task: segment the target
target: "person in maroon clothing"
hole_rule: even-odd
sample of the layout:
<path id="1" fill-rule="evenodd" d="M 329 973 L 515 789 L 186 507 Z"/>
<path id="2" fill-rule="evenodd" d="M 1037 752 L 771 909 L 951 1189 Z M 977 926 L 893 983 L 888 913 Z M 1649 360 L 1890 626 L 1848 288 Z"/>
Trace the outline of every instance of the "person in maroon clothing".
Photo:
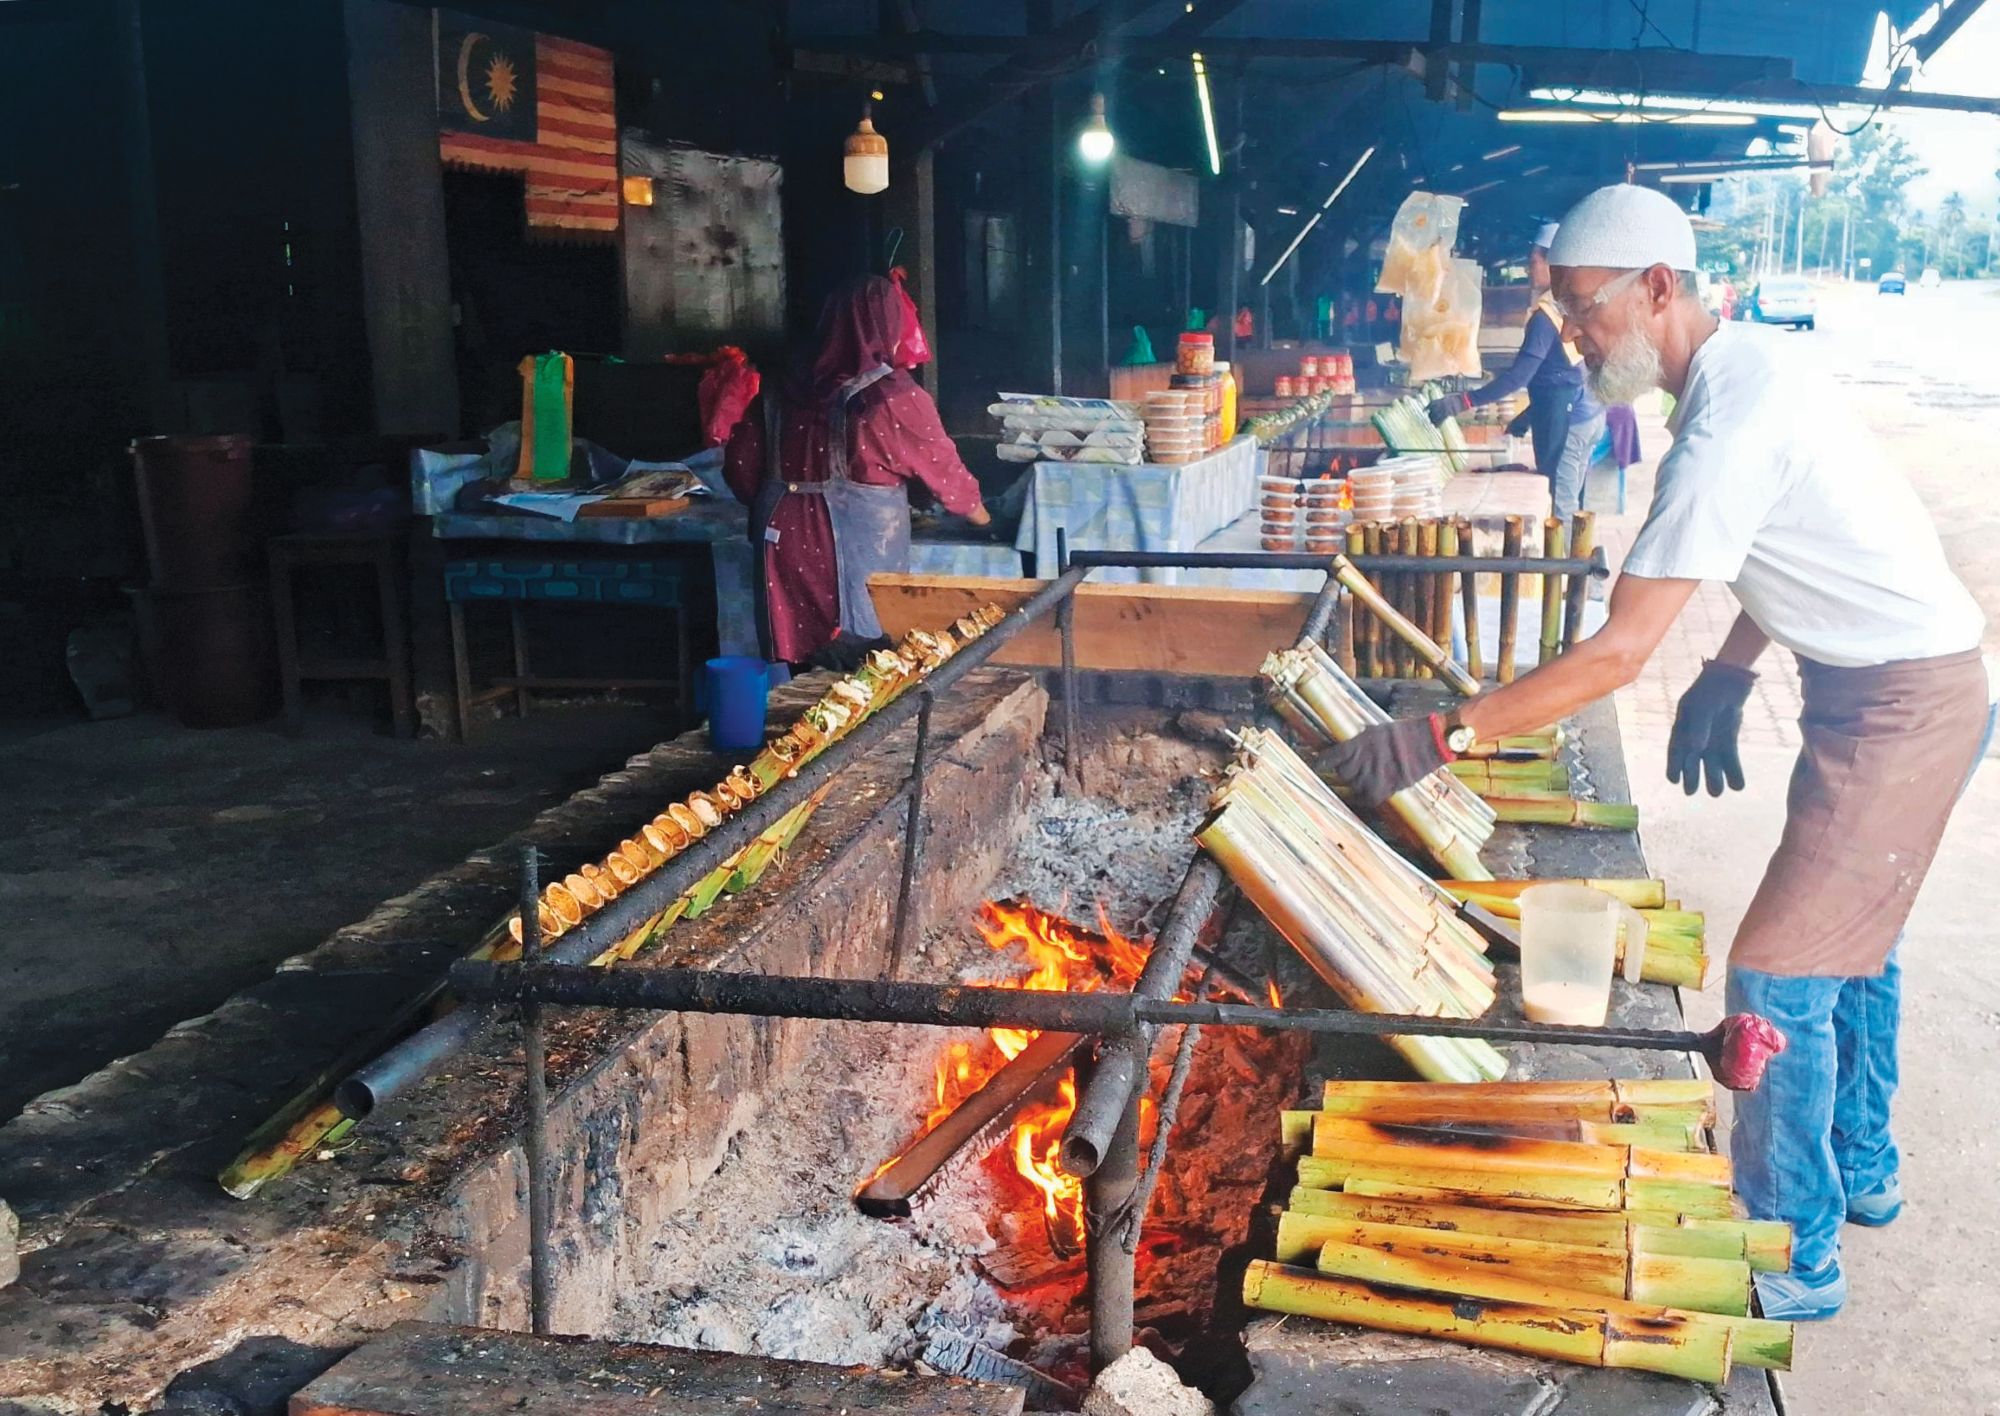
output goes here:
<path id="1" fill-rule="evenodd" d="M 733 493 L 751 508 L 750 533 L 758 558 L 759 621 L 767 656 L 800 665 L 829 654 L 841 660 L 881 639 L 882 631 L 865 588 L 869 574 L 909 569 L 910 513 L 906 482 L 920 481 L 947 510 L 981 526 L 989 521 L 976 480 L 961 461 L 932 401 L 911 375 L 903 352 L 904 304 L 891 280 L 868 275 L 831 295 L 821 315 L 816 356 L 791 372 L 781 393 L 764 392 L 726 443 L 724 474 Z"/>

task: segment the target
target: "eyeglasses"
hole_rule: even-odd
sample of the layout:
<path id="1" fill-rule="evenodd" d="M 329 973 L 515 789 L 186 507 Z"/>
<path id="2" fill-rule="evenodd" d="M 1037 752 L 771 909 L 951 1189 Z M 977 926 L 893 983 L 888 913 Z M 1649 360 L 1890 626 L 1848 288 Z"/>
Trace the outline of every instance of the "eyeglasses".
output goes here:
<path id="1" fill-rule="evenodd" d="M 1605 304 L 1616 294 L 1646 273 L 1646 268 L 1633 269 L 1607 282 L 1590 295 L 1580 299 L 1564 297 L 1555 300 L 1556 309 L 1572 324 L 1580 324 L 1597 308 Z"/>

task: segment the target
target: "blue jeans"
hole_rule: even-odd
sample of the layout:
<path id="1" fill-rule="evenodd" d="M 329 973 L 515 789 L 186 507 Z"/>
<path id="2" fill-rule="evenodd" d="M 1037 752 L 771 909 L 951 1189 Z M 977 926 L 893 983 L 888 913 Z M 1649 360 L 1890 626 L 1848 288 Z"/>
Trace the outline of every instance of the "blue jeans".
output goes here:
<path id="1" fill-rule="evenodd" d="M 1900 935 L 1879 977 L 1808 977 L 1776 975 L 1731 965 L 1726 981 L 1727 1012 L 1754 1012 L 1773 1022 L 1787 1038 L 1787 1049 L 1772 1060 L 1760 1089 L 1736 1096 L 1731 1146 L 1737 1190 L 1753 1218 L 1787 1220 L 1794 1228 L 1793 1273 L 1816 1274 L 1839 1258 L 1838 1238 L 1850 1198 L 1879 1191 L 1897 1171 L 1900 1157 L 1891 1133 L 1891 1103 L 1898 1084 L 1897 1044 L 1900 1012 Z M 1991 710 L 1974 769 L 1993 739 L 1996 712 Z"/>
<path id="2" fill-rule="evenodd" d="M 1582 505 L 1589 469 L 1606 424 L 1605 414 L 1601 411 L 1589 417 L 1573 421 L 1569 427 L 1551 481 L 1552 514 L 1568 524 Z"/>

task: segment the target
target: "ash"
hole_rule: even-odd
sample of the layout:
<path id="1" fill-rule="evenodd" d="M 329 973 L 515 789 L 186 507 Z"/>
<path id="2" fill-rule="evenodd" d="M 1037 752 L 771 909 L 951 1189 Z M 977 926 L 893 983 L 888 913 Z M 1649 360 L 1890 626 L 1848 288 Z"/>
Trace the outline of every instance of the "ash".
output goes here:
<path id="1" fill-rule="evenodd" d="M 1065 1391 L 1088 1385 L 1083 1264 L 1062 1224 L 1045 1220 L 1038 1193 L 1014 1172 L 1004 1143 L 984 1158 L 966 1158 L 906 1222 L 865 1218 L 851 1204 L 853 1190 L 920 1133 L 933 1099 L 936 1061 L 955 1040 L 991 1045 L 970 1030 L 828 1024 L 815 1055 L 756 1124 L 738 1135 L 723 1165 L 655 1240 L 653 1269 L 621 1302 L 618 1328 L 635 1339 L 836 1364 L 905 1365 L 951 1350 L 982 1349 L 1028 1364 L 1059 1383 L 1031 1389 L 1030 1409 L 1066 1409 Z M 1275 1111 L 1288 1103 L 1305 1058 L 1297 1040 L 1215 1029 L 1202 1036 L 1167 1165 L 1142 1240 L 1137 1318 L 1143 1332 L 1169 1353 L 1206 1326 L 1223 1249 L 1242 1242 L 1277 1148 Z M 1025 899 L 1094 928 L 1099 910 L 1122 933 L 1146 933 L 1185 871 L 1210 784 L 1190 772 L 1138 807 L 1051 794 L 988 894 Z M 927 938 L 907 977 L 997 982 L 1021 976 L 1025 960 L 988 948 L 969 920 Z M 1177 1039 L 1168 1029 L 1153 1060 L 1153 1097 L 1159 1096 Z M 1232 940 L 1263 929 L 1246 908 L 1231 931 Z M 1149 1099 L 1143 1141 L 1150 1141 L 1154 1113 Z M 1254 940 L 1228 952 L 1259 952 Z"/>

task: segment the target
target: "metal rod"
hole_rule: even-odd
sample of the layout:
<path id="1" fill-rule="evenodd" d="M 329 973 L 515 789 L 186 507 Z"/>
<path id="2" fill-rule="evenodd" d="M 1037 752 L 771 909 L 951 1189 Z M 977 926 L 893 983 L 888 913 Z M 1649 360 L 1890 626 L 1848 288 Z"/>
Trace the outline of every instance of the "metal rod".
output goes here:
<path id="1" fill-rule="evenodd" d="M 914 695 L 905 694 L 877 711 L 793 775 L 726 818 L 718 827 L 559 939 L 546 955 L 555 964 L 586 964 L 666 910 L 683 893 L 809 797 L 848 764 L 884 741 L 920 711 Z M 338 1084 L 333 1097 L 343 1115 L 356 1119 L 416 1084 L 447 1057 L 467 1045 L 497 1018 L 497 1009 L 463 1007 L 410 1036 Z M 1003 645 L 1070 596 L 1088 571 L 1079 565 L 1046 584 L 1003 621 L 952 656 L 924 681 L 934 694 L 941 693 L 991 658 Z"/>
<path id="2" fill-rule="evenodd" d="M 1171 1135 L 1175 1125 L 1201 1031 L 1197 1023 L 1182 1026 L 1168 1080 L 1159 1104 L 1154 1133 L 1143 1173 L 1134 1191 L 1122 1244 L 1126 1253 L 1136 1255 L 1144 1221 L 1163 1171 Z M 1194 991 L 1197 1001 L 1206 996 L 1208 979 L 1206 974 Z"/>
<path id="3" fill-rule="evenodd" d="M 543 1005 L 530 999 L 523 1004 L 527 1118 L 526 1143 L 529 1225 L 530 1288 L 529 1301 L 531 1333 L 549 1335 L 553 1300 L 553 1268 L 550 1254 L 551 1198 L 548 1134 L 548 1096 Z M 522 960 L 533 965 L 542 952 L 538 911 L 540 891 L 535 847 L 522 847 L 521 878 Z"/>
<path id="4" fill-rule="evenodd" d="M 927 685 L 919 688 L 919 704 L 903 845 L 901 869 L 888 975 L 893 978 L 901 975 L 907 947 L 915 876 L 921 852 L 924 796 L 929 737 L 934 695 Z"/>
<path id="5" fill-rule="evenodd" d="M 1128 1092 L 1099 1163 L 1084 1181 L 1087 1281 L 1090 1311 L 1090 1354 L 1092 1371 L 1101 1371 L 1127 1354 L 1134 1343 L 1136 1258 L 1123 1244 L 1138 1180 L 1140 1105 L 1144 1092 L 1143 1084 Z M 1093 1074 L 1090 1085 L 1098 1086 L 1102 1068 Z"/>
<path id="6" fill-rule="evenodd" d="M 1074 568 L 1152 569 L 1156 568 L 1324 570 L 1329 556 L 1307 552 L 1228 552 L 1080 551 L 1071 552 L 1068 564 Z M 1587 558 L 1527 556 L 1522 555 L 1433 557 L 1371 553 L 1347 558 L 1361 570 L 1376 572 L 1420 572 L 1459 571 L 1555 573 L 1609 577 L 1608 569 Z"/>
<path id="7" fill-rule="evenodd" d="M 1006 1027 L 1118 1036 L 1137 1029 L 1182 1023 L 1347 1035 L 1472 1037 L 1495 1041 L 1670 1051 L 1703 1051 L 1717 1032 L 1566 1026 L 1211 1002 L 1181 1002 L 1129 993 L 1073 994 L 1006 988 L 865 979 L 803 978 L 677 968 L 610 970 L 562 964 L 525 965 L 466 960 L 452 966 L 452 986 L 463 997 L 514 1003 L 530 1000 L 559 1005 L 975 1028 Z"/>
<path id="8" fill-rule="evenodd" d="M 1077 787 L 1081 769 L 1079 745 L 1077 741 L 1077 717 L 1075 651 L 1075 615 L 1074 596 L 1064 597 L 1057 611 L 1061 645 L 1061 662 L 1059 689 L 1062 723 L 1063 765 L 1065 782 L 1072 791 Z M 1071 566 L 1065 528 L 1059 527 L 1055 530 L 1059 574 L 1067 572 Z"/>
<path id="9" fill-rule="evenodd" d="M 1108 1039 L 1099 1052 L 1089 1087 L 1084 1090 L 1066 1128 L 1058 1161 L 1067 1173 L 1086 1177 L 1097 1167 L 1132 1094 L 1144 1088 L 1155 1029 L 1139 1025 Z M 1207 854 L 1198 854 L 1190 865 L 1130 997 L 1137 999 L 1170 999 L 1182 984 L 1196 941 L 1215 911 L 1225 876 L 1219 865 Z"/>

